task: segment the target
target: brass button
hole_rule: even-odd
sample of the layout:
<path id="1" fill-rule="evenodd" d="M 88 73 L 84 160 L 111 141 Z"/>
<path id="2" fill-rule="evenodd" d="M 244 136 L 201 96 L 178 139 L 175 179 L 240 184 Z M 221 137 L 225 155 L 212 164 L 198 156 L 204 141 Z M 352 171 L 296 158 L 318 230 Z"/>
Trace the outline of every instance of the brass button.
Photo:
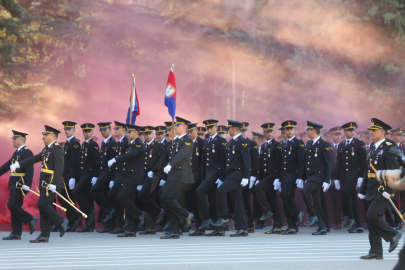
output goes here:
<path id="1" fill-rule="evenodd" d="M 283 169 L 286 170 L 286 168 Z"/>
<path id="2" fill-rule="evenodd" d="M 348 165 L 348 163 L 345 164 Z"/>
<path id="3" fill-rule="evenodd" d="M 310 164 L 310 162 L 307 163 Z"/>
<path id="4" fill-rule="evenodd" d="M 125 170 L 125 168 L 122 169 Z"/>
<path id="5" fill-rule="evenodd" d="M 345 152 L 348 153 L 348 151 Z"/>
<path id="6" fill-rule="evenodd" d="M 263 165 L 266 166 L 266 164 Z"/>
<path id="7" fill-rule="evenodd" d="M 229 164 L 226 165 L 229 166 Z"/>
<path id="8" fill-rule="evenodd" d="M 229 158 L 228 161 L 230 160 Z"/>
<path id="9" fill-rule="evenodd" d="M 306 169 L 309 170 L 309 168 Z"/>
<path id="10" fill-rule="evenodd" d="M 287 163 L 285 162 L 284 162 L 285 164 Z"/>
<path id="11" fill-rule="evenodd" d="M 146 167 L 143 168 L 146 170 Z"/>
<path id="12" fill-rule="evenodd" d="M 348 157 L 345 158 L 348 159 Z"/>
<path id="13" fill-rule="evenodd" d="M 83 167 L 80 168 L 83 169 Z"/>
<path id="14" fill-rule="evenodd" d="M 286 156 L 283 157 L 286 158 Z"/>
<path id="15" fill-rule="evenodd" d="M 345 170 L 348 171 L 348 169 Z"/>
<path id="16" fill-rule="evenodd" d="M 103 167 L 100 168 L 103 169 Z"/>
<path id="17" fill-rule="evenodd" d="M 189 164 L 192 165 L 192 163 Z"/>
<path id="18" fill-rule="evenodd" d="M 266 158 L 263 159 L 266 160 Z"/>
<path id="19" fill-rule="evenodd" d="M 263 170 L 266 171 L 266 169 Z"/>
<path id="20" fill-rule="evenodd" d="M 206 165 L 208 166 L 210 164 L 207 163 Z"/>

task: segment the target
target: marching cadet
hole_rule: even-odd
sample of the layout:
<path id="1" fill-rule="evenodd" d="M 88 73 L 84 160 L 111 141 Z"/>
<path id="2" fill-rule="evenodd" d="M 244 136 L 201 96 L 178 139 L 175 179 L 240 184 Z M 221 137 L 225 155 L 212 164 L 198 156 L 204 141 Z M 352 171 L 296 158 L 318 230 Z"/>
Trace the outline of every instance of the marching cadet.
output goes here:
<path id="1" fill-rule="evenodd" d="M 259 148 L 261 149 L 260 156 L 260 169 L 257 182 L 254 187 L 256 193 L 256 197 L 264 213 L 262 217 L 260 217 L 260 221 L 264 221 L 271 216 L 273 217 L 273 227 L 271 231 L 266 232 L 266 234 L 280 234 L 281 232 L 282 223 L 279 210 L 276 190 L 274 188 L 274 181 L 276 180 L 280 181 L 280 177 L 282 169 L 281 158 L 281 154 L 282 148 L 281 144 L 273 139 L 274 133 L 274 123 L 266 123 L 261 126 L 263 129 L 263 133 L 267 141 Z"/>
<path id="2" fill-rule="evenodd" d="M 144 142 L 145 144 L 145 138 L 144 134 L 140 129 L 139 134 L 139 138 L 143 144 Z"/>
<path id="3" fill-rule="evenodd" d="M 391 142 L 392 140 L 392 134 L 391 130 L 387 130 L 386 135 L 385 133 L 385 138 Z"/>
<path id="4" fill-rule="evenodd" d="M 273 184 L 275 190 L 282 188 L 280 195 L 283 201 L 283 207 L 288 225 L 288 229 L 282 232 L 283 235 L 295 235 L 298 231 L 298 227 L 302 220 L 304 214 L 298 207 L 295 201 L 295 192 L 297 187 L 301 188 L 303 187 L 302 170 L 304 159 L 304 145 L 303 141 L 296 138 L 295 135 L 295 127 L 297 122 L 290 120 L 283 122 L 281 125 L 285 132 L 287 138 L 286 143 L 282 149 L 281 161 L 282 167 L 281 177 L 280 181 L 275 180 Z"/>
<path id="5" fill-rule="evenodd" d="M 197 189 L 197 197 L 200 217 L 203 221 L 201 225 L 198 229 L 200 232 L 204 232 L 210 226 L 212 222 L 217 220 L 218 218 L 215 200 L 215 195 L 217 188 L 225 180 L 226 158 L 225 148 L 227 144 L 226 140 L 222 137 L 218 136 L 217 127 L 218 120 L 209 119 L 202 122 L 206 125 L 206 127 L 209 137 L 204 141 L 202 161 L 202 174 L 201 176 L 202 182 Z M 208 236 L 224 236 L 225 234 L 223 230 L 217 230 L 205 235 Z M 213 209 L 210 214 L 207 202 L 207 196 L 208 194 L 209 204 Z"/>
<path id="6" fill-rule="evenodd" d="M 204 127 L 197 127 L 197 133 L 199 137 L 203 140 L 205 140 L 205 136 L 206 128 Z"/>
<path id="7" fill-rule="evenodd" d="M 287 139 L 287 136 L 285 132 L 285 128 L 283 127 L 282 127 L 277 130 L 280 130 L 281 134 L 279 138 L 279 141 L 282 147 L 285 148 L 286 143 Z"/>
<path id="8" fill-rule="evenodd" d="M 157 126 L 153 129 L 155 130 L 156 140 L 157 142 L 163 144 L 165 140 L 166 126 Z"/>
<path id="9" fill-rule="evenodd" d="M 142 185 L 142 181 L 144 177 L 144 165 L 145 147 L 138 135 L 141 128 L 139 126 L 127 124 L 126 126 L 128 139 L 130 142 L 125 154 L 117 156 L 109 160 L 108 161 L 108 167 L 112 167 L 114 163 L 119 162 L 123 163 L 119 177 L 123 178 L 115 180 L 122 185 L 122 186 L 117 196 L 117 198 L 126 211 L 126 217 L 128 221 L 128 224 L 125 228 L 125 232 L 116 236 L 121 238 L 126 237 L 136 237 L 136 234 L 140 217 L 142 212 L 135 204 L 137 188 L 138 185 Z"/>
<path id="10" fill-rule="evenodd" d="M 155 234 L 155 224 L 162 221 L 164 214 L 164 210 L 160 208 L 152 198 L 151 195 L 155 190 L 159 181 L 163 166 L 166 164 L 166 155 L 164 146 L 160 143 L 156 142 L 153 136 L 154 127 L 150 126 L 146 126 L 140 129 L 143 132 L 145 139 L 144 173 L 142 185 L 139 193 L 138 196 L 140 203 L 145 207 L 145 211 L 147 214 L 145 221 L 145 231 L 138 233 L 142 235 Z"/>
<path id="11" fill-rule="evenodd" d="M 125 232 L 124 225 L 125 225 L 124 216 L 124 209 L 117 197 L 119 192 L 121 188 L 122 181 L 125 176 L 121 175 L 126 173 L 123 171 L 124 163 L 119 161 L 115 163 L 115 170 L 114 179 L 110 183 L 110 189 L 108 193 L 108 201 L 115 211 L 117 219 L 117 227 L 115 230 L 108 232 L 111 234 L 121 234 Z M 115 157 L 125 154 L 129 144 L 128 139 L 126 135 L 126 124 L 114 120 L 115 125 L 114 130 L 117 137 L 117 145 Z M 109 217 L 107 215 L 107 222 L 109 221 L 108 219 Z M 110 217 L 113 218 L 113 216 Z"/>
<path id="12" fill-rule="evenodd" d="M 331 196 L 333 209 L 332 214 L 333 212 L 334 228 L 335 230 L 342 229 L 342 198 L 341 191 L 340 180 L 335 179 L 336 171 L 336 164 L 338 152 L 339 147 L 341 138 L 341 130 L 340 126 L 330 128 L 329 132 L 331 133 L 332 139 L 331 145 L 332 149 L 332 179 L 336 189 L 330 189 L 329 191 Z"/>
<path id="13" fill-rule="evenodd" d="M 111 205 L 108 201 L 107 195 L 109 190 L 110 182 L 114 180 L 115 167 L 111 167 L 107 166 L 107 162 L 111 159 L 115 157 L 117 146 L 116 140 L 112 137 L 111 132 L 111 122 L 101 122 L 97 124 L 100 128 L 100 131 L 104 139 L 102 143 L 99 155 L 100 155 L 100 173 L 98 178 L 92 180 L 92 186 L 90 190 L 90 193 L 92 197 L 106 216 L 103 221 L 104 225 L 104 229 L 97 230 L 98 233 L 104 233 L 112 231 L 115 229 L 115 211 Z"/>
<path id="14" fill-rule="evenodd" d="M 22 228 L 22 224 L 29 224 L 30 234 L 31 234 L 35 231 L 38 220 L 38 218 L 34 217 L 22 208 L 24 198 L 31 186 L 32 182 L 34 169 L 33 164 L 24 168 L 15 169 L 15 172 L 10 172 L 8 190 L 10 190 L 10 195 L 7 206 L 11 214 L 11 219 L 12 231 L 9 236 L 1 238 L 4 240 L 21 240 Z M 13 154 L 11 158 L 0 167 L 0 176 L 9 171 L 10 169 L 10 165 L 33 156 L 32 152 L 25 146 L 26 138 L 28 134 L 12 130 L 13 134 L 12 141 L 13 143 L 13 147 L 17 149 Z"/>
<path id="15" fill-rule="evenodd" d="M 307 181 L 305 185 L 302 189 L 303 198 L 306 205 L 309 205 L 315 209 L 315 212 L 318 219 L 318 230 L 311 235 L 327 235 L 327 216 L 323 211 L 321 203 L 320 192 L 325 192 L 329 186 L 331 178 L 332 166 L 332 160 L 330 148 L 330 144 L 320 137 L 320 130 L 324 127 L 321 125 L 307 120 L 307 136 L 311 139 L 307 144 L 305 151 L 305 159 L 302 174 L 303 180 Z"/>
<path id="16" fill-rule="evenodd" d="M 389 226 L 383 218 L 383 214 L 390 203 L 388 199 L 394 194 L 394 190 L 387 186 L 383 183 L 379 183 L 376 179 L 375 174 L 377 170 L 398 169 L 398 164 L 396 158 L 388 153 L 389 148 L 394 145 L 385 139 L 386 132 L 392 127 L 377 118 L 371 118 L 372 125 L 369 127 L 371 138 L 374 143 L 371 148 L 369 156 L 367 160 L 367 166 L 363 177 L 363 181 L 358 194 L 359 199 L 367 199 L 369 207 L 366 215 L 368 223 L 369 237 L 370 247 L 369 254 L 359 257 L 362 259 L 383 259 L 383 253 L 381 238 L 390 243 L 389 252 L 392 252 L 397 246 L 402 234 Z"/>
<path id="17" fill-rule="evenodd" d="M 64 125 L 64 129 L 67 140 L 64 146 L 64 165 L 63 174 L 64 186 L 59 192 L 63 197 L 68 198 L 75 205 L 75 199 L 73 194 L 73 190 L 76 184 L 76 178 L 79 182 L 80 172 L 80 142 L 76 139 L 74 134 L 75 130 L 75 126 L 77 123 L 70 121 L 65 121 L 61 124 Z M 69 222 L 67 230 L 69 232 L 75 232 L 77 228 L 81 225 L 82 221 L 82 216 L 69 204 L 62 199 L 58 198 L 60 205 L 66 208 L 66 216 Z"/>
<path id="18" fill-rule="evenodd" d="M 343 206 L 346 210 L 348 215 L 348 219 L 354 220 L 353 228 L 349 229 L 349 233 L 363 233 L 363 228 L 357 195 L 356 188 L 361 186 L 366 165 L 366 148 L 364 142 L 355 138 L 356 130 L 356 122 L 350 122 L 340 126 L 344 131 L 346 138 L 339 146 L 338 150 L 335 174 L 334 177 L 336 183 L 342 187 Z"/>
<path id="19" fill-rule="evenodd" d="M 90 194 L 90 190 L 92 186 L 92 182 L 96 181 L 100 173 L 100 162 L 99 145 L 93 139 L 93 129 L 96 126 L 90 123 L 86 123 L 81 125 L 82 130 L 85 141 L 82 143 L 81 152 L 81 156 L 80 179 L 73 191 L 73 194 L 76 200 L 80 207 L 80 210 L 85 213 L 88 217 L 85 221 L 85 226 L 81 229 L 76 232 L 93 232 L 95 225 L 96 212 L 94 209 L 94 203 L 93 199 Z"/>
<path id="20" fill-rule="evenodd" d="M 167 235 L 161 237 L 161 239 L 179 239 L 180 230 L 179 225 L 179 220 L 184 220 L 184 225 L 189 227 L 194 216 L 192 213 L 190 213 L 180 205 L 177 199 L 177 195 L 182 188 L 184 184 L 193 183 L 194 181 L 190 164 L 193 148 L 193 140 L 187 134 L 188 125 L 191 122 L 180 117 L 176 117 L 176 123 L 174 128 L 177 135 L 169 151 L 169 161 L 163 171 L 168 175 L 166 185 L 161 195 L 161 199 L 167 208 L 167 216 L 170 223 L 169 232 Z"/>
<path id="21" fill-rule="evenodd" d="M 62 178 L 64 158 L 64 153 L 63 149 L 56 141 L 60 132 L 60 131 L 45 124 L 45 130 L 42 134 L 45 147 L 40 153 L 34 156 L 24 159 L 20 161 L 16 161 L 10 165 L 10 170 L 12 173 L 17 170 L 15 169 L 28 167 L 38 162 L 42 162 L 40 178 L 40 196 L 37 204 L 40 214 L 40 220 L 41 234 L 34 240 L 30 240 L 30 243 L 48 243 L 50 235 L 50 223 L 55 224 L 60 230 L 60 238 L 64 235 L 66 231 L 68 223 L 68 220 L 64 219 L 52 206 L 57 189 L 63 188 L 63 182 Z"/>
<path id="22" fill-rule="evenodd" d="M 217 128 L 217 133 L 226 140 L 228 141 L 228 127 L 227 127 L 223 125 L 218 125 Z"/>
<path id="23" fill-rule="evenodd" d="M 201 232 L 197 229 L 202 223 L 198 210 L 198 204 L 196 192 L 198 187 L 201 183 L 202 179 L 201 178 L 202 156 L 203 150 L 204 140 L 199 137 L 198 134 L 196 124 L 190 124 L 188 127 L 188 135 L 192 138 L 194 146 L 191 159 L 191 163 L 190 163 L 193 175 L 194 180 L 193 187 L 189 190 L 187 194 L 185 194 L 187 202 L 189 206 L 189 211 L 193 210 L 196 222 L 196 230 L 192 233 L 189 234 L 189 236 L 203 236 L 205 232 Z M 184 186 L 190 185 L 189 183 Z"/>
<path id="24" fill-rule="evenodd" d="M 227 194 L 233 191 L 234 197 L 234 205 L 235 225 L 236 233 L 229 236 L 233 237 L 248 236 L 247 225 L 245 214 L 242 191 L 242 187 L 248 186 L 251 164 L 250 150 L 248 141 L 242 136 L 241 130 L 243 126 L 242 122 L 232 120 L 228 120 L 228 130 L 229 134 L 232 138 L 226 146 L 226 155 L 227 159 L 224 180 L 222 183 L 218 183 L 218 188 L 216 194 L 216 204 L 218 212 L 219 220 L 211 225 L 215 227 L 222 227 L 230 222 L 227 215 L 228 210 L 227 205 Z"/>
<path id="25" fill-rule="evenodd" d="M 243 125 L 241 129 L 241 133 L 243 137 L 247 140 L 250 150 L 251 163 L 250 174 L 250 184 L 242 188 L 242 193 L 244 205 L 247 217 L 248 229 L 248 233 L 254 233 L 254 228 L 253 211 L 251 203 L 251 194 L 250 190 L 254 185 L 256 181 L 259 170 L 259 165 L 260 161 L 257 143 L 247 137 L 247 133 L 249 124 L 248 122 L 243 122 Z"/>
<path id="26" fill-rule="evenodd" d="M 256 132 L 252 131 L 252 138 L 256 143 L 259 147 L 258 150 L 259 155 L 261 152 L 260 146 L 264 143 L 265 136 L 263 134 Z"/>

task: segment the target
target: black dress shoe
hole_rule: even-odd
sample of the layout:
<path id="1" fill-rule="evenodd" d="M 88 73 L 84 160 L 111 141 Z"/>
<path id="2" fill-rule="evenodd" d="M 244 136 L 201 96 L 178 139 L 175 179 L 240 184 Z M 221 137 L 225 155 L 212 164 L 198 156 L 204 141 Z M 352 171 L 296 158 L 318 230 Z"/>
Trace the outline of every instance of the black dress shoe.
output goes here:
<path id="1" fill-rule="evenodd" d="M 271 228 L 273 229 L 264 233 L 267 234 L 281 234 L 282 232 L 282 230 L 278 228 Z"/>
<path id="2" fill-rule="evenodd" d="M 307 221 L 304 225 L 307 226 L 313 226 L 317 221 L 318 220 L 316 216 L 312 216 L 314 217 L 309 217 Z"/>
<path id="3" fill-rule="evenodd" d="M 1 238 L 4 240 L 21 240 L 21 235 L 18 235 L 11 233 L 9 236 Z"/>
<path id="4" fill-rule="evenodd" d="M 116 213 L 115 209 L 112 209 L 108 214 L 104 220 L 103 218 L 103 222 L 104 224 L 113 219 Z"/>
<path id="5" fill-rule="evenodd" d="M 161 237 L 159 238 L 162 239 L 178 239 L 180 238 L 179 234 L 169 233 L 168 234 Z"/>
<path id="6" fill-rule="evenodd" d="M 361 227 L 354 227 L 350 229 L 349 232 L 350 233 L 363 233 L 364 231 L 365 230 Z"/>
<path id="7" fill-rule="evenodd" d="M 248 228 L 247 231 L 249 233 L 254 233 L 255 231 L 254 227 L 250 228 Z"/>
<path id="8" fill-rule="evenodd" d="M 191 225 L 191 223 L 194 217 L 194 214 L 193 213 L 189 213 L 188 217 L 184 220 L 184 225 L 190 227 Z"/>
<path id="9" fill-rule="evenodd" d="M 317 231 L 312 233 L 312 235 L 327 235 L 327 230 L 325 229 L 318 229 Z"/>
<path id="10" fill-rule="evenodd" d="M 222 230 L 218 231 L 213 231 L 210 233 L 204 235 L 206 236 L 225 236 L 225 232 Z"/>
<path id="11" fill-rule="evenodd" d="M 111 234 L 120 234 L 125 232 L 125 228 L 124 230 L 122 227 L 118 227 L 114 230 L 109 232 Z"/>
<path id="12" fill-rule="evenodd" d="M 167 222 L 166 225 L 162 226 L 155 231 L 159 232 L 168 231 L 170 227 L 170 222 Z"/>
<path id="13" fill-rule="evenodd" d="M 142 213 L 139 217 L 139 219 L 138 228 L 142 228 L 144 225 L 145 224 L 146 212 L 142 211 Z"/>
<path id="14" fill-rule="evenodd" d="M 181 228 L 182 232 L 189 232 L 190 230 L 190 226 L 184 225 L 182 229 Z"/>
<path id="15" fill-rule="evenodd" d="M 243 237 L 248 236 L 248 232 L 245 230 L 239 229 L 241 230 L 238 230 L 235 234 L 231 234 L 230 237 Z"/>
<path id="16" fill-rule="evenodd" d="M 402 233 L 398 232 L 396 232 L 396 234 L 394 238 L 390 241 L 389 252 L 390 253 L 395 250 L 395 249 L 398 245 L 399 240 L 402 236 Z"/>
<path id="17" fill-rule="evenodd" d="M 330 228 L 326 228 L 326 232 L 330 233 Z"/>
<path id="18" fill-rule="evenodd" d="M 383 258 L 383 256 L 382 255 L 372 254 L 371 253 L 360 257 L 360 259 L 369 260 L 373 259 L 382 260 Z"/>
<path id="19" fill-rule="evenodd" d="M 216 222 L 211 224 L 212 226 L 217 227 L 221 227 L 227 224 L 229 224 L 229 219 L 224 219 L 222 218 L 220 219 Z"/>
<path id="20" fill-rule="evenodd" d="M 113 229 L 110 229 L 105 227 L 99 230 L 96 230 L 97 233 L 107 233 L 113 231 Z"/>
<path id="21" fill-rule="evenodd" d="M 33 233 L 35 230 L 37 225 L 38 219 L 39 218 L 33 217 L 33 219 L 29 224 L 30 230 L 30 234 L 34 234 Z"/>
<path id="22" fill-rule="evenodd" d="M 349 219 L 349 217 L 347 221 L 344 226 L 345 227 L 351 227 L 355 226 L 355 222 L 354 219 Z"/>
<path id="23" fill-rule="evenodd" d="M 203 236 L 206 234 L 204 233 L 206 232 L 202 231 L 195 230 L 194 232 L 189 234 L 189 236 Z"/>
<path id="24" fill-rule="evenodd" d="M 120 234 L 119 234 L 116 236 L 122 238 L 127 237 L 136 237 L 136 232 L 132 232 L 126 231 L 124 233 Z"/>
<path id="25" fill-rule="evenodd" d="M 295 223 L 295 227 L 298 227 L 301 223 L 303 219 L 304 213 L 303 211 L 299 211 L 301 212 L 297 215 Z"/>
<path id="26" fill-rule="evenodd" d="M 212 223 L 212 219 L 204 219 L 202 223 L 198 228 L 199 231 L 203 231 L 207 229 L 208 229 L 208 228 L 211 224 Z"/>
<path id="27" fill-rule="evenodd" d="M 404 224 L 402 223 L 404 222 L 400 222 L 400 224 L 399 222 L 396 229 L 398 230 L 401 230 L 402 229 Z"/>
<path id="28" fill-rule="evenodd" d="M 93 232 L 94 230 L 94 228 L 86 226 L 83 227 L 83 228 L 75 232 L 83 233 L 81 232 Z"/>
<path id="29" fill-rule="evenodd" d="M 260 221 L 264 221 L 270 217 L 274 215 L 273 214 L 272 211 L 266 211 L 268 212 L 264 213 L 262 217 L 260 217 L 259 221 L 260 219 Z"/>
<path id="30" fill-rule="evenodd" d="M 337 225 L 333 228 L 334 230 L 338 230 L 342 229 L 342 225 L 340 224 Z"/>
<path id="31" fill-rule="evenodd" d="M 47 243 L 49 242 L 49 238 L 48 237 L 44 237 L 40 235 L 35 239 L 33 240 L 28 241 L 31 243 Z"/>
<path id="32" fill-rule="evenodd" d="M 256 225 L 255 229 L 262 229 L 267 226 L 264 224 L 264 221 L 259 221 L 257 227 Z"/>
<path id="33" fill-rule="evenodd" d="M 224 230 L 225 231 L 229 231 L 229 224 L 227 224 L 223 226 Z"/>
<path id="34" fill-rule="evenodd" d="M 157 218 L 156 220 L 156 224 L 160 224 L 162 221 L 165 215 L 165 213 L 164 209 L 161 209 L 160 213 L 159 213 Z"/>
<path id="35" fill-rule="evenodd" d="M 59 228 L 60 230 L 60 237 L 63 237 L 67 229 L 68 225 L 68 221 L 69 220 L 65 219 L 64 220 L 62 223 Z"/>
<path id="36" fill-rule="evenodd" d="M 81 215 L 77 220 L 74 221 L 71 227 L 70 232 L 75 232 L 77 228 L 81 225 L 83 219 Z"/>
<path id="37" fill-rule="evenodd" d="M 94 228 L 96 219 L 96 215 L 97 213 L 94 209 L 92 213 L 89 217 L 89 221 L 87 222 L 87 226 L 93 228 Z"/>
<path id="38" fill-rule="evenodd" d="M 282 235 L 295 235 L 297 234 L 297 230 L 295 228 L 291 228 L 289 226 L 286 230 L 281 232 Z"/>
<path id="39" fill-rule="evenodd" d="M 50 229 L 50 232 L 57 232 L 58 230 L 58 229 L 56 225 L 52 225 Z"/>
<path id="40" fill-rule="evenodd" d="M 139 232 L 140 235 L 155 235 L 156 233 L 155 229 L 151 229 L 151 228 L 149 229 L 144 230 L 146 231 Z"/>
<path id="41" fill-rule="evenodd" d="M 125 220 L 124 224 L 123 229 L 126 229 L 128 225 L 128 219 L 125 219 Z"/>

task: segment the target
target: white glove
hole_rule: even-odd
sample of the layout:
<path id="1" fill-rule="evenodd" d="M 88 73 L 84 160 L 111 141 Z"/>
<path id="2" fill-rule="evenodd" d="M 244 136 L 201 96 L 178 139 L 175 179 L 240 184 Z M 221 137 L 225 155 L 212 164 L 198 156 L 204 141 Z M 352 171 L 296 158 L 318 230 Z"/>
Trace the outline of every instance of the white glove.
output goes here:
<path id="1" fill-rule="evenodd" d="M 116 159 L 114 158 L 108 161 L 108 167 L 111 167 L 115 162 L 116 164 Z"/>
<path id="2" fill-rule="evenodd" d="M 275 179 L 274 183 L 273 181 L 274 190 L 280 189 L 279 188 L 280 183 L 279 179 Z"/>
<path id="3" fill-rule="evenodd" d="M 55 193 L 56 191 L 56 185 L 50 184 L 48 190 L 50 190 Z"/>
<path id="4" fill-rule="evenodd" d="M 302 189 L 304 186 L 304 181 L 300 179 L 297 179 L 296 183 L 298 188 Z"/>
<path id="5" fill-rule="evenodd" d="M 25 185 L 23 185 L 23 190 L 28 191 L 30 190 L 30 187 Z"/>
<path id="6" fill-rule="evenodd" d="M 91 181 L 92 186 L 94 186 L 96 184 L 98 177 L 93 177 Z"/>
<path id="7" fill-rule="evenodd" d="M 16 170 L 16 169 L 20 168 L 19 162 L 17 160 L 15 163 L 10 165 L 10 172 L 15 172 Z"/>
<path id="8" fill-rule="evenodd" d="M 139 191 L 142 189 L 143 185 L 138 185 L 137 188 L 138 192 Z"/>
<path id="9" fill-rule="evenodd" d="M 322 186 L 323 188 L 323 192 L 326 192 L 328 189 L 330 185 L 328 183 L 324 182 Z"/>
<path id="10" fill-rule="evenodd" d="M 388 199 L 391 198 L 391 195 L 388 193 L 384 191 L 382 194 L 384 198 Z"/>
<path id="11" fill-rule="evenodd" d="M 363 179 L 361 176 L 359 179 L 358 177 L 357 183 L 357 187 L 360 188 L 362 184 L 363 180 Z"/>
<path id="12" fill-rule="evenodd" d="M 261 180 L 256 180 L 255 185 L 257 185 L 260 181 Z"/>
<path id="13" fill-rule="evenodd" d="M 220 179 L 216 179 L 218 180 L 214 183 L 217 184 L 217 188 L 219 188 L 223 183 Z"/>
<path id="14" fill-rule="evenodd" d="M 281 185 L 281 183 L 278 189 L 280 193 L 282 190 Z"/>
<path id="15" fill-rule="evenodd" d="M 256 181 L 256 177 L 252 176 L 250 178 L 249 188 L 250 190 L 253 186 L 255 181 Z"/>
<path id="16" fill-rule="evenodd" d="M 243 178 L 241 182 L 241 186 L 244 187 L 247 185 L 248 185 L 249 181 L 247 178 Z"/>
<path id="17" fill-rule="evenodd" d="M 114 183 L 114 181 L 110 181 L 109 188 L 111 189 L 113 187 Z"/>
<path id="18" fill-rule="evenodd" d="M 340 181 L 338 180 L 334 180 L 334 182 L 336 190 L 339 190 L 340 188 Z"/>
<path id="19" fill-rule="evenodd" d="M 161 178 L 159 186 L 163 186 L 164 185 L 166 181 L 162 179 Z"/>
<path id="20" fill-rule="evenodd" d="M 148 177 L 151 178 L 155 177 L 154 176 L 154 173 L 151 171 L 148 172 Z"/>
<path id="21" fill-rule="evenodd" d="M 365 195 L 358 193 L 358 197 L 361 199 L 365 199 L 367 197 Z"/>
<path id="22" fill-rule="evenodd" d="M 75 178 L 71 178 L 69 181 L 69 187 L 71 190 L 74 189 L 75 185 Z"/>
<path id="23" fill-rule="evenodd" d="M 171 169 L 171 165 L 167 165 L 164 169 L 164 171 L 167 175 L 169 173 Z"/>

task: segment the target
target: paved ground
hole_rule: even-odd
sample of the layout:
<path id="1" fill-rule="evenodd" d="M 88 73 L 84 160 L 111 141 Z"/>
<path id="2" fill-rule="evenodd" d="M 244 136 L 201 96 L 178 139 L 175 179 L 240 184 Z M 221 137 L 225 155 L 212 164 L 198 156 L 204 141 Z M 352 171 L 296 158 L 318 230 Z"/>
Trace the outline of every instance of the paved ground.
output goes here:
<path id="1" fill-rule="evenodd" d="M 266 228 L 242 238 L 229 238 L 230 231 L 225 237 L 191 237 L 184 235 L 178 240 L 161 240 L 162 232 L 156 235 L 122 239 L 110 234 L 86 233 L 66 233 L 64 237 L 60 238 L 58 233 L 52 233 L 49 244 L 30 244 L 29 240 L 36 238 L 38 231 L 31 235 L 24 231 L 21 241 L 0 241 L 0 269 L 24 268 L 29 269 L 63 268 L 74 267 L 78 269 L 205 269 L 245 269 L 254 270 L 271 268 L 281 270 L 297 269 L 304 270 L 324 269 L 329 270 L 339 269 L 372 270 L 392 269 L 398 258 L 398 253 L 403 244 L 402 238 L 399 246 L 392 254 L 388 253 L 388 243 L 384 243 L 385 252 L 383 261 L 362 261 L 359 256 L 369 253 L 368 234 L 348 234 L 346 230 L 333 231 L 326 236 L 312 236 L 313 228 L 301 228 L 299 234 L 295 236 L 267 235 L 262 234 L 270 228 Z M 6 236 L 10 232 L 0 232 L 0 237 Z"/>

